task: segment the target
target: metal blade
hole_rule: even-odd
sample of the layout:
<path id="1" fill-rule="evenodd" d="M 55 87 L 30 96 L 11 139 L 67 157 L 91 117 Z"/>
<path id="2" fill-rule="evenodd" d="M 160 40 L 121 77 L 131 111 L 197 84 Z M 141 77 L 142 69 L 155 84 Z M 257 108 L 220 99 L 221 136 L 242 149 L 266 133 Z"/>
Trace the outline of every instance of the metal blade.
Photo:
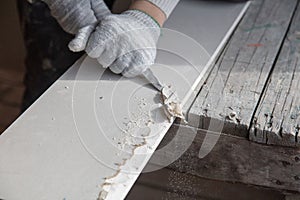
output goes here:
<path id="1" fill-rule="evenodd" d="M 147 69 L 147 70 L 143 72 L 143 76 L 159 91 L 161 91 L 163 88 L 163 86 L 158 79 L 154 74 L 150 68 Z"/>

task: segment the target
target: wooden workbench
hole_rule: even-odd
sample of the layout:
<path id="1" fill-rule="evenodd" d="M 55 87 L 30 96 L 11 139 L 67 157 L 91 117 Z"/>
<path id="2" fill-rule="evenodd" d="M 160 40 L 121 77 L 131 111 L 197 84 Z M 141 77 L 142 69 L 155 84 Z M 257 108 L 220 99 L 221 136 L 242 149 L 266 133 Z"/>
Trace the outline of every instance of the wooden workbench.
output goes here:
<path id="1" fill-rule="evenodd" d="M 233 34 L 211 70 L 206 74 L 206 78 L 199 86 L 199 91 L 193 104 L 188 110 L 188 125 L 178 122 L 171 128 L 161 144 L 162 147 L 179 135 L 177 145 L 183 145 L 187 135 L 196 133 L 193 143 L 181 157 L 167 168 L 156 172 L 146 173 L 141 176 L 129 195 L 128 199 L 135 199 L 142 193 L 157 191 L 159 198 L 168 199 L 288 199 L 300 199 L 297 195 L 300 191 L 300 157 L 299 148 L 300 142 L 298 133 L 300 128 L 300 64 L 298 60 L 300 49 L 300 11 L 299 0 L 253 0 L 246 14 Z M 205 142 L 204 138 L 208 135 L 218 134 L 211 124 L 220 124 L 218 129 L 221 133 L 211 151 L 203 158 L 199 158 L 199 151 Z M 166 159 L 166 155 L 157 155 L 156 159 Z M 159 179 L 164 180 L 157 187 L 157 182 L 151 181 Z"/>

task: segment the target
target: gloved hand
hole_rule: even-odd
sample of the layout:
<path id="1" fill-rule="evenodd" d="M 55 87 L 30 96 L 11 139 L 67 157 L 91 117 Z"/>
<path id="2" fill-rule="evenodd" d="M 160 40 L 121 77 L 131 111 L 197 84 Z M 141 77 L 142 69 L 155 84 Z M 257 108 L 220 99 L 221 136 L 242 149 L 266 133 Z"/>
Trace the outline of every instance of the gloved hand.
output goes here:
<path id="1" fill-rule="evenodd" d="M 42 0 L 50 7 L 51 13 L 56 19 L 63 29 L 67 32 L 72 34 L 76 34 L 75 39 L 70 42 L 69 48 L 74 51 L 82 51 L 85 47 L 88 39 L 91 33 L 94 29 L 97 23 L 105 16 L 111 14 L 110 10 L 107 7 L 103 0 Z"/>
<path id="2" fill-rule="evenodd" d="M 118 74 L 121 73 L 126 77 L 133 77 L 142 74 L 147 68 L 153 64 L 156 56 L 156 44 L 160 35 L 160 26 L 152 17 L 138 10 L 129 10 L 117 15 L 109 15 L 105 16 L 90 37 L 86 49 L 88 55 L 93 58 L 97 58 L 98 62 L 104 67 L 109 67 L 111 71 Z"/>

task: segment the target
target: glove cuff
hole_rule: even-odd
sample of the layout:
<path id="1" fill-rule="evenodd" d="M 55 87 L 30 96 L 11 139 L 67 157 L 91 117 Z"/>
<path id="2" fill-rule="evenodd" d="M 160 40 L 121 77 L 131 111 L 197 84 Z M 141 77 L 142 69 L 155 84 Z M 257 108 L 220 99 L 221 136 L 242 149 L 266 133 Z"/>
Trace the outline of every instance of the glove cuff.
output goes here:
<path id="1" fill-rule="evenodd" d="M 169 16 L 176 6 L 178 4 L 179 0 L 147 0 L 152 3 L 161 9 L 165 14 L 168 19 Z"/>
<path id="2" fill-rule="evenodd" d="M 146 13 L 142 11 L 133 9 L 132 10 L 128 10 L 122 13 L 130 16 L 131 16 L 137 19 L 141 22 L 147 26 L 145 27 L 161 28 L 159 24 L 153 17 Z"/>

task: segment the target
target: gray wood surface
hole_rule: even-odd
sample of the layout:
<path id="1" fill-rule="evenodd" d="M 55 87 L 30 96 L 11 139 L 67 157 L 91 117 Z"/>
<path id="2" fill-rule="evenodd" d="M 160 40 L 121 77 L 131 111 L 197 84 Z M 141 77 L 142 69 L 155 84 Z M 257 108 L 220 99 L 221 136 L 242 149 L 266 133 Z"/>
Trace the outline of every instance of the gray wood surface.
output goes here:
<path id="1" fill-rule="evenodd" d="M 283 146 L 294 146 L 299 145 L 300 103 L 299 95 L 300 83 L 300 67 L 298 62 L 300 46 L 300 10 L 297 6 L 297 1 L 288 1 L 256 0 L 252 4 L 244 18 L 216 63 L 215 67 L 207 74 L 205 83 L 200 86 L 200 92 L 189 112 L 188 118 L 189 122 L 188 126 L 173 125 L 159 147 L 162 149 L 173 141 L 172 148 L 153 156 L 148 165 L 165 161 L 180 151 L 185 149 L 184 145 L 193 140 L 189 147 L 181 157 L 166 168 L 159 171 L 141 175 L 135 187 L 130 194 L 129 199 L 159 188 L 158 194 L 166 199 L 182 199 L 186 198 L 237 199 L 283 199 L 283 194 L 288 194 L 287 199 L 292 199 L 294 193 L 300 193 L 300 154 L 298 149 Z M 208 155 L 203 158 L 199 158 L 199 152 L 208 135 L 217 137 L 217 141 Z M 212 130 L 216 127 L 210 127 L 212 119 L 217 119 L 219 125 L 224 122 L 222 131 L 226 133 L 220 135 L 210 132 L 206 132 L 202 129 Z M 236 190 L 243 191 L 232 197 L 230 191 L 231 185 Z M 208 183 L 219 187 L 214 191 L 212 186 L 207 188 Z M 284 145 L 282 146 L 262 145 L 254 142 L 267 144 Z M 258 188 L 263 191 L 263 195 L 253 188 Z M 217 191 L 223 191 L 220 196 Z M 299 200 L 299 195 L 294 198 Z M 247 195 L 238 196 L 242 193 Z"/>
<path id="2" fill-rule="evenodd" d="M 218 141 L 209 154 L 201 159 L 198 155 L 206 134 L 216 134 L 214 133 L 206 133 L 205 131 L 191 127 L 186 127 L 173 125 L 161 144 L 159 148 L 161 148 L 170 142 L 176 140 L 177 149 L 182 149 L 182 146 L 189 142 L 187 138 L 196 131 L 196 135 L 192 143 L 182 156 L 168 167 L 178 172 L 185 173 L 208 179 L 235 183 L 239 183 L 261 187 L 265 187 L 287 193 L 292 192 L 300 192 L 300 154 L 297 149 L 285 147 L 269 145 L 264 145 L 253 142 L 245 138 L 224 134 L 220 135 Z M 153 155 L 157 158 L 152 158 L 148 164 L 152 163 L 152 159 L 158 159 L 165 160 L 172 156 L 176 151 L 170 151 L 163 153 Z"/>
<path id="3" fill-rule="evenodd" d="M 189 125 L 210 130 L 215 128 L 210 125 L 211 119 L 216 119 L 223 123 L 223 132 L 244 137 L 248 137 L 248 129 L 257 104 L 277 55 L 283 41 L 292 16 L 297 4 L 297 0 L 254 0 L 251 4 L 247 12 L 213 69 L 210 73 L 206 81 L 201 88 L 197 98 L 189 111 L 188 117 Z"/>
<path id="4" fill-rule="evenodd" d="M 298 6 L 295 16 L 293 19 L 288 33 L 275 65 L 269 81 L 266 86 L 265 92 L 263 94 L 257 110 L 254 116 L 249 136 L 250 140 L 261 143 L 276 145 L 293 146 L 300 146 L 299 132 L 300 128 L 300 93 L 299 95 L 300 87 L 300 65 L 299 61 L 300 43 L 300 7 Z"/>

